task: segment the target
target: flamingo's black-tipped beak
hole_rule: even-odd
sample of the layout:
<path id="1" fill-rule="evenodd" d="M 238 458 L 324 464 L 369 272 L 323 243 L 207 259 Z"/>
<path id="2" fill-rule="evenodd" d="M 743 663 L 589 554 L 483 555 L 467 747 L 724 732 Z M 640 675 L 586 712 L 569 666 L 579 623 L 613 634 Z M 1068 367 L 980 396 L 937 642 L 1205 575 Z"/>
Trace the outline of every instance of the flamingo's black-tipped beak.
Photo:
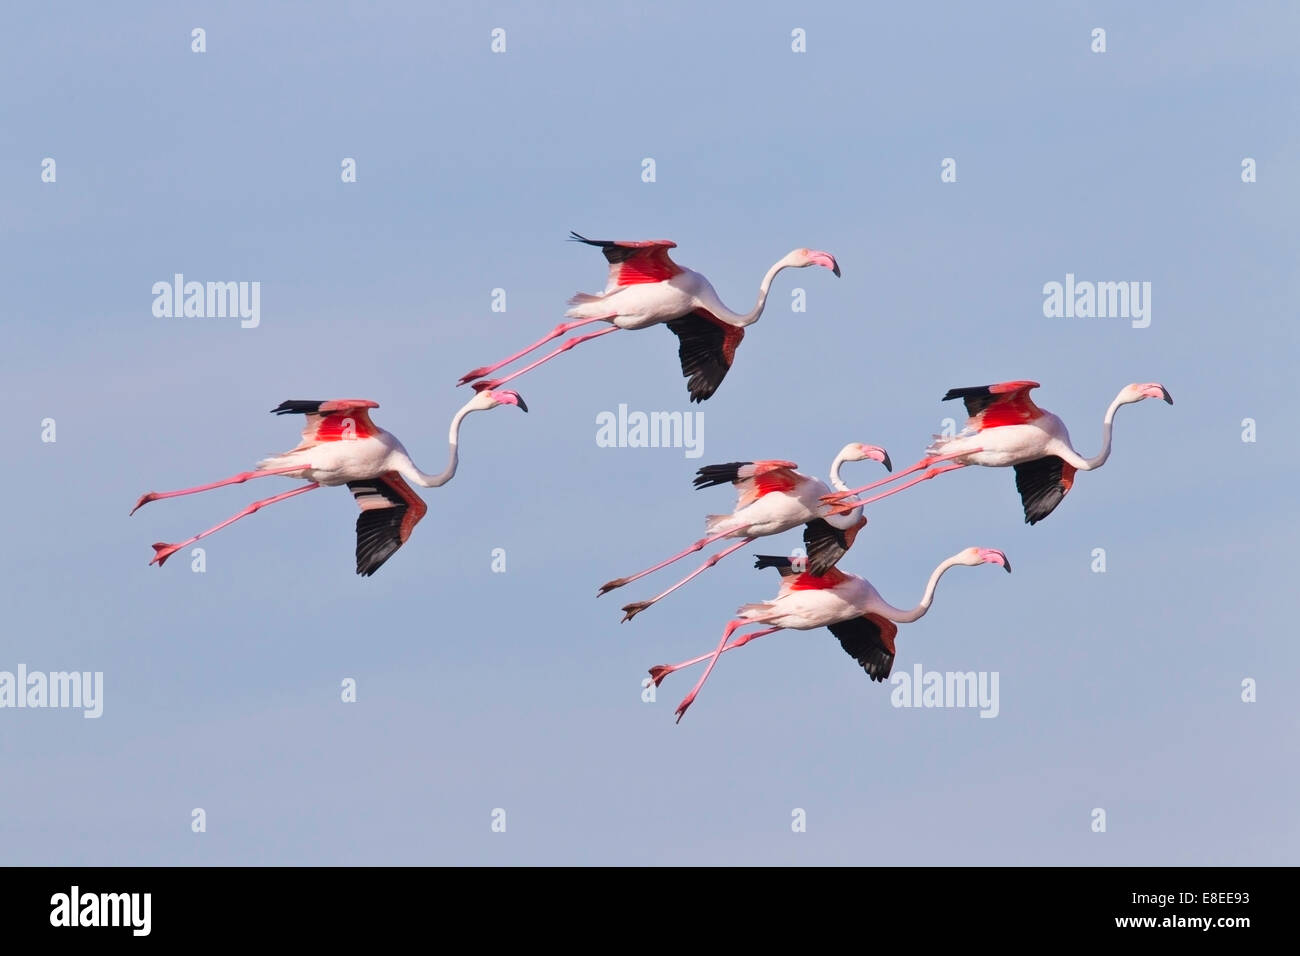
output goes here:
<path id="1" fill-rule="evenodd" d="M 526 413 L 528 408 L 523 398 L 517 391 L 511 390 L 501 390 L 493 393 L 494 398 L 499 402 L 506 404 L 511 404 L 516 406 Z"/>
<path id="2" fill-rule="evenodd" d="M 1139 393 L 1142 398 L 1148 398 L 1152 397 L 1161 399 L 1169 405 L 1173 405 L 1173 400 L 1166 388 L 1161 383 L 1149 383 L 1141 385 L 1135 387 L 1139 389 Z"/>
<path id="3" fill-rule="evenodd" d="M 831 270 L 835 276 L 840 277 L 841 271 L 837 261 L 834 256 L 829 253 L 819 250 L 807 250 L 808 264 L 819 265 L 827 268 Z"/>
<path id="4" fill-rule="evenodd" d="M 892 473 L 892 463 L 889 456 L 887 452 L 886 452 L 882 461 L 883 466 L 886 468 L 887 472 Z"/>
<path id="5" fill-rule="evenodd" d="M 1007 573 L 1011 573 L 1011 566 L 1009 560 L 1003 551 L 995 549 L 982 549 L 977 549 L 980 557 L 984 562 L 999 565 L 1005 569 Z"/>

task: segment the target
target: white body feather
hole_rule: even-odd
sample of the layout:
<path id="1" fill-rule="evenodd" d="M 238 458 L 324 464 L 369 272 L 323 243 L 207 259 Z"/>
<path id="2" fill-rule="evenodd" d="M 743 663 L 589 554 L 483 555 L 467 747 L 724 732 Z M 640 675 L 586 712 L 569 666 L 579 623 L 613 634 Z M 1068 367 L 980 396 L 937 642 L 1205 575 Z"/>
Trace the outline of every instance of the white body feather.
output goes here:
<path id="1" fill-rule="evenodd" d="M 927 455 L 961 455 L 957 460 L 966 464 L 996 467 L 1004 467 L 1052 455 L 1059 455 L 1072 464 L 1077 464 L 1079 457 L 1071 445 L 1068 432 L 1062 420 L 1052 412 L 1044 412 L 1036 420 L 1025 424 L 1000 426 L 979 431 L 968 428 L 948 439 L 936 436 L 926 451 Z M 971 454 L 961 454 L 970 448 Z"/>
<path id="2" fill-rule="evenodd" d="M 787 591 L 772 601 L 741 606 L 737 615 L 747 620 L 798 630 L 811 630 L 859 617 L 883 602 L 873 586 L 867 580 L 854 576 L 850 576 L 834 588 Z"/>
<path id="3" fill-rule="evenodd" d="M 407 451 L 398 439 L 389 432 L 379 429 L 374 435 L 363 438 L 321 442 L 264 459 L 257 464 L 258 469 L 276 469 L 302 465 L 301 473 L 285 473 L 289 477 L 298 477 L 327 486 L 343 485 L 350 481 L 372 478 L 389 471 L 407 472 L 413 467 Z"/>
<path id="4" fill-rule="evenodd" d="M 724 321 L 733 315 L 721 302 L 715 290 L 703 275 L 687 268 L 667 279 L 658 282 L 609 287 L 600 295 L 580 294 L 570 299 L 573 306 L 565 314 L 571 318 L 605 318 L 619 328 L 632 330 L 645 328 L 687 315 L 697 308 L 703 308 Z"/>

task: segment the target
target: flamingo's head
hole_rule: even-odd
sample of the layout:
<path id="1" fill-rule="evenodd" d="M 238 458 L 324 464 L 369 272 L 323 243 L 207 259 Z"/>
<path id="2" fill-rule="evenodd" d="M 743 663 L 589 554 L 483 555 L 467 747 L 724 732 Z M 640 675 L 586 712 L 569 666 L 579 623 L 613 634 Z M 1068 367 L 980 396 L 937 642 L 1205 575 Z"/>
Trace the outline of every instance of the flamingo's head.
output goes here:
<path id="1" fill-rule="evenodd" d="M 886 450 L 880 447 L 861 443 L 851 443 L 843 448 L 841 452 L 841 458 L 845 461 L 853 461 L 874 460 L 882 463 L 888 471 L 892 471 L 892 464 Z"/>
<path id="2" fill-rule="evenodd" d="M 825 267 L 831 270 L 837 277 L 842 274 L 835 258 L 829 253 L 822 251 L 805 248 L 801 248 L 793 251 L 786 257 L 785 264 L 792 267 L 801 268 L 816 265 Z"/>
<path id="3" fill-rule="evenodd" d="M 485 410 L 504 405 L 513 405 L 519 407 L 523 412 L 528 412 L 528 407 L 520 394 L 516 391 L 505 389 L 492 389 L 483 387 L 476 389 L 477 393 L 472 401 L 474 409 Z"/>
<path id="4" fill-rule="evenodd" d="M 1007 573 L 1011 573 L 1011 566 L 1005 553 L 999 550 L 974 547 L 969 547 L 959 554 L 959 563 L 970 566 L 977 566 L 985 563 L 997 565 L 1003 567 Z"/>
<path id="5" fill-rule="evenodd" d="M 1147 383 L 1143 384 L 1130 384 L 1121 391 L 1121 404 L 1135 403 L 1147 398 L 1159 398 L 1172 406 L 1173 401 L 1167 390 L 1160 383 Z"/>

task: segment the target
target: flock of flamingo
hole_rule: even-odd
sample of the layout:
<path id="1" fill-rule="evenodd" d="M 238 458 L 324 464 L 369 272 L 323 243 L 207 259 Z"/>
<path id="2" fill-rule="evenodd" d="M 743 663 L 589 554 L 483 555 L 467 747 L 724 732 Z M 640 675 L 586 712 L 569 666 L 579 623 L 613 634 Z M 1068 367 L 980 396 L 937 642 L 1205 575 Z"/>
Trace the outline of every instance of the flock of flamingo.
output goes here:
<path id="1" fill-rule="evenodd" d="M 873 681 L 883 682 L 891 672 L 898 624 L 915 622 L 929 610 L 939 580 L 950 567 L 994 564 L 1010 572 L 1010 562 L 1000 549 L 970 547 L 942 561 L 932 572 L 920 602 L 910 610 L 890 606 L 867 580 L 837 567 L 867 522 L 863 507 L 942 474 L 973 465 L 1014 468 L 1026 522 L 1032 525 L 1048 516 L 1072 488 L 1076 472 L 1099 469 L 1110 456 L 1113 419 L 1119 407 L 1151 397 L 1173 402 L 1161 383 L 1131 384 L 1122 388 L 1104 415 L 1101 452 L 1089 459 L 1074 450 L 1062 419 L 1036 406 L 1029 394 L 1038 382 L 1017 381 L 948 390 L 942 400 L 962 399 L 968 416 L 964 429 L 951 437 L 935 437 L 921 460 L 896 474 L 884 448 L 860 443 L 845 445 L 830 464 L 830 487 L 784 460 L 733 462 L 700 468 L 693 483 L 698 490 L 731 482 L 739 495 L 732 513 L 707 516 L 705 536 L 678 553 L 638 573 L 604 583 L 597 595 L 620 588 L 722 540 L 734 539 L 688 575 L 647 600 L 623 606 L 626 622 L 752 541 L 803 526 L 806 557 L 757 556 L 755 568 L 777 568 L 782 583 L 775 599 L 741 606 L 711 653 L 649 670 L 656 686 L 673 672 L 706 662 L 703 674 L 675 711 L 680 722 L 723 654 L 776 631 L 827 628 Z M 428 508 L 410 486 L 439 487 L 457 474 L 460 425 L 470 413 L 505 406 L 528 410 L 521 395 L 501 386 L 585 342 L 621 330 L 637 330 L 663 324 L 678 338 L 680 363 L 692 403 L 710 399 L 725 378 L 747 329 L 761 317 L 772 281 L 783 269 L 822 266 L 840 276 L 839 264 L 828 252 L 798 248 L 772 265 L 762 279 L 754 309 L 742 314 L 727 309 L 705 276 L 672 262 L 672 241 L 596 241 L 572 233 L 573 240 L 600 248 L 610 268 L 602 293 L 573 295 L 564 321 L 540 340 L 496 363 L 466 373 L 457 384 L 473 383 L 474 395 L 450 420 L 448 468 L 435 476 L 419 470 L 398 438 L 373 423 L 368 412 L 378 404 L 364 399 L 283 402 L 271 412 L 306 416 L 300 444 L 229 478 L 189 488 L 141 495 L 131 513 L 149 502 L 276 475 L 307 481 L 305 485 L 255 502 L 215 526 L 177 543 L 155 543 L 151 564 L 162 565 L 172 554 L 260 509 L 323 486 L 348 485 L 360 510 L 356 525 L 356 573 L 371 576 L 404 544 Z M 839 475 L 842 464 L 870 460 L 882 464 L 890 476 L 853 489 Z M 486 378 L 568 332 L 597 322 L 606 327 L 573 337 L 540 358 L 500 378 Z M 913 475 L 909 480 L 865 498 L 861 495 Z M 761 626 L 733 638 L 737 630 Z"/>

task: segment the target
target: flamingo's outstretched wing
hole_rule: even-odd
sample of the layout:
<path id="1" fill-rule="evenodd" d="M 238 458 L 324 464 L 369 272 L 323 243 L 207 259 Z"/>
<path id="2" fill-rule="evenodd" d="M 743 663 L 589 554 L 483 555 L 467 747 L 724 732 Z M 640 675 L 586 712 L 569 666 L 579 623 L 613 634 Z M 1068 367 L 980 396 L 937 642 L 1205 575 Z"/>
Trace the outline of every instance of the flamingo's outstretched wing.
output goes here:
<path id="1" fill-rule="evenodd" d="M 800 572 L 794 568 L 793 559 L 787 556 L 755 555 L 756 559 L 754 567 L 760 569 L 772 567 L 777 569 L 783 581 L 788 577 L 797 576 Z"/>
<path id="2" fill-rule="evenodd" d="M 361 511 L 356 524 L 356 573 L 362 576 L 371 576 L 406 542 L 415 526 L 427 512 L 427 506 L 396 472 L 388 472 L 378 478 L 349 482 L 347 486 L 352 492 Z"/>
<path id="3" fill-rule="evenodd" d="M 882 682 L 889 676 L 895 656 L 894 639 L 897 633 L 897 625 L 879 615 L 867 614 L 840 623 L 829 625 L 828 629 L 840 642 L 845 651 L 858 662 L 873 681 Z"/>
<path id="4" fill-rule="evenodd" d="M 675 242 L 667 240 L 625 241 L 591 240 L 571 231 L 571 239 L 600 248 L 610 266 L 606 291 L 612 291 L 619 286 L 663 281 L 681 272 L 682 268 L 672 261 L 667 251 L 676 246 Z"/>
<path id="5" fill-rule="evenodd" d="M 850 577 L 836 568 L 831 568 L 826 574 L 818 575 L 802 569 L 804 562 L 787 557 L 766 555 L 756 555 L 755 569 L 773 567 L 777 569 L 781 577 L 781 582 L 778 599 L 795 591 L 808 590 L 824 590 L 836 587 Z"/>
<path id="6" fill-rule="evenodd" d="M 721 321 L 701 307 L 689 314 L 666 322 L 667 327 L 679 338 L 679 358 L 683 375 L 688 379 L 687 384 L 691 402 L 702 402 L 714 394 L 732 365 L 736 349 L 744 337 L 744 329 Z"/>
<path id="7" fill-rule="evenodd" d="M 369 409 L 380 407 L 378 403 L 364 399 L 341 399 L 325 401 L 305 400 L 288 400 L 271 410 L 273 415 L 304 414 L 306 418 L 300 447 L 307 447 L 322 442 L 359 439 L 373 436 L 378 430 L 369 417 Z"/>
<path id="8" fill-rule="evenodd" d="M 699 469 L 693 483 L 696 490 L 730 482 L 736 487 L 738 495 L 737 511 L 769 493 L 793 491 L 804 477 L 794 470 L 798 467 L 794 462 L 779 460 L 766 460 L 753 462 L 734 462 L 705 466 Z"/>
<path id="9" fill-rule="evenodd" d="M 808 559 L 807 570 L 814 575 L 826 575 L 852 546 L 860 529 L 866 525 L 866 519 L 860 516 L 858 522 L 849 528 L 843 530 L 836 528 L 823 518 L 814 519 L 804 525 L 803 538 Z"/>
<path id="10" fill-rule="evenodd" d="M 950 389 L 944 396 L 943 401 L 962 398 L 969 417 L 967 427 L 979 429 L 1026 423 L 1042 416 L 1042 410 L 1036 406 L 1029 396 L 1029 392 L 1040 385 L 1036 382 L 1024 380 L 975 387 Z"/>
<path id="11" fill-rule="evenodd" d="M 1034 524 L 1048 516 L 1061 502 L 1072 486 L 1076 468 L 1057 456 L 1048 456 L 1014 465 L 1017 489 L 1022 498 L 1026 523 Z"/>

